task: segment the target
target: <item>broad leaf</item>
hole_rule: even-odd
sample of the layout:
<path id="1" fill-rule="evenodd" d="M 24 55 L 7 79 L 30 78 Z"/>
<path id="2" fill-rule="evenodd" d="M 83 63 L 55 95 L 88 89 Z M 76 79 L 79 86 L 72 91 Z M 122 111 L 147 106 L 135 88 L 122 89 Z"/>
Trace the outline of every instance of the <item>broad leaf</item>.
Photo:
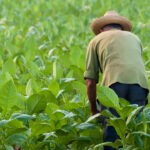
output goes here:
<path id="1" fill-rule="evenodd" d="M 6 150 L 14 150 L 14 148 L 12 146 L 8 145 L 5 144 L 5 146 Z"/>
<path id="2" fill-rule="evenodd" d="M 36 122 L 32 124 L 31 127 L 31 132 L 32 136 L 38 136 L 38 135 L 46 133 L 51 131 L 51 127 L 50 124 L 46 123 L 36 123 Z"/>
<path id="3" fill-rule="evenodd" d="M 38 91 L 38 86 L 36 82 L 34 81 L 36 80 L 30 79 L 27 84 L 26 89 L 26 93 L 29 97 L 30 96 Z"/>
<path id="4" fill-rule="evenodd" d="M 9 72 L 13 77 L 16 73 L 16 66 L 12 59 L 9 59 L 4 63 L 3 68 L 3 72 Z"/>
<path id="5" fill-rule="evenodd" d="M 41 91 L 37 94 L 41 94 L 44 95 L 46 100 L 47 100 L 47 102 L 53 103 L 57 103 L 56 98 L 56 96 L 50 91 L 45 89 Z"/>
<path id="6" fill-rule="evenodd" d="M 135 135 L 136 135 L 136 134 L 141 136 L 145 136 L 150 138 L 150 134 L 147 133 L 143 131 L 137 131 L 130 133 Z"/>
<path id="7" fill-rule="evenodd" d="M 1 128 L 11 120 L 3 120 L 1 121 L 0 122 L 0 128 Z"/>
<path id="8" fill-rule="evenodd" d="M 53 79 L 49 85 L 49 87 L 48 87 L 51 92 L 56 96 L 59 91 L 59 85 L 57 81 Z"/>
<path id="9" fill-rule="evenodd" d="M 143 106 L 139 107 L 133 110 L 129 116 L 128 117 L 127 122 L 126 120 L 126 125 L 128 125 L 131 120 L 136 117 L 136 116 L 143 107 L 141 107 Z"/>
<path id="10" fill-rule="evenodd" d="M 120 109 L 118 96 L 117 96 L 113 90 L 107 87 L 102 87 L 98 88 L 98 89 L 97 93 L 99 101 L 103 104 L 101 105 L 103 105 L 107 107 L 112 107 L 113 108 Z"/>
<path id="11" fill-rule="evenodd" d="M 6 109 L 9 107 L 11 107 L 15 105 L 17 105 L 18 101 L 17 90 L 15 85 L 11 79 L 10 81 L 9 81 L 3 85 L 1 89 L 0 90 L 0 103 L 1 107 L 5 108 Z"/>
<path id="12" fill-rule="evenodd" d="M 76 128 L 81 130 L 90 129 L 95 129 L 96 128 L 94 124 L 88 123 L 82 123 L 78 125 L 77 124 Z"/>
<path id="13" fill-rule="evenodd" d="M 46 100 L 44 95 L 39 94 L 35 94 L 31 96 L 27 99 L 27 110 L 29 114 L 38 113 L 39 113 L 45 110 L 47 104 L 47 100 Z"/>
<path id="14" fill-rule="evenodd" d="M 143 148 L 144 148 L 144 143 L 141 137 L 137 134 L 135 136 L 135 142 L 138 147 Z"/>
<path id="15" fill-rule="evenodd" d="M 35 119 L 35 115 L 31 116 L 31 115 L 24 114 L 14 113 L 13 115 L 12 113 L 11 119 L 18 119 L 20 121 L 28 121 L 34 119 Z"/>
<path id="16" fill-rule="evenodd" d="M 120 113 L 119 113 L 122 118 L 124 118 L 128 117 L 131 112 L 139 106 L 135 104 L 132 105 L 128 105 L 121 109 L 123 110 L 120 110 Z"/>
<path id="17" fill-rule="evenodd" d="M 59 109 L 59 106 L 53 103 L 48 103 L 46 108 L 45 111 L 47 113 L 50 115 L 52 115 L 55 111 Z"/>
<path id="18" fill-rule="evenodd" d="M 116 117 L 107 109 L 106 109 L 102 111 L 101 114 L 102 116 L 109 117 Z"/>
<path id="19" fill-rule="evenodd" d="M 12 76 L 7 72 L 1 72 L 0 75 L 0 88 L 6 83 L 11 80 L 12 80 Z"/>
<path id="20" fill-rule="evenodd" d="M 122 107 L 124 107 L 131 104 L 130 103 L 130 102 L 122 98 L 119 98 L 119 102 Z"/>
<path id="21" fill-rule="evenodd" d="M 126 125 L 124 120 L 120 118 L 111 118 L 106 121 L 108 121 L 110 125 L 114 127 L 117 133 L 121 138 L 125 138 Z"/>
<path id="22" fill-rule="evenodd" d="M 8 144 L 13 145 L 23 146 L 27 139 L 27 136 L 24 134 L 14 134 L 10 136 L 9 136 L 7 140 Z"/>
<path id="23" fill-rule="evenodd" d="M 60 83 L 64 83 L 71 82 L 75 80 L 74 78 L 61 78 Z"/>
<path id="24" fill-rule="evenodd" d="M 112 148 L 113 144 L 112 142 L 103 142 L 105 143 L 98 144 L 94 146 L 94 150 L 98 150 L 96 149 L 103 146 L 111 146 Z"/>
<path id="25" fill-rule="evenodd" d="M 99 113 L 96 114 L 88 118 L 88 121 L 87 119 L 86 123 L 90 122 L 96 118 L 102 115 Z"/>

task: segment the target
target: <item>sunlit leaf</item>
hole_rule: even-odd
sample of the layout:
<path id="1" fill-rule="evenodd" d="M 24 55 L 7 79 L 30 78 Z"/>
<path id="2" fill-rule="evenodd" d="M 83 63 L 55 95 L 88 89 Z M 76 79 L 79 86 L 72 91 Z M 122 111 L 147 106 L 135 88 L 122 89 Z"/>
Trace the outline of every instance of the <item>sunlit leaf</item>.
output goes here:
<path id="1" fill-rule="evenodd" d="M 119 101 L 118 97 L 115 92 L 111 89 L 107 87 L 100 87 L 100 89 L 99 87 L 97 92 L 98 94 L 98 98 L 99 100 L 102 104 L 103 105 L 107 107 L 110 107 L 120 109 Z"/>
<path id="2" fill-rule="evenodd" d="M 35 94 L 31 96 L 27 99 L 27 109 L 29 114 L 38 113 L 45 110 L 47 102 L 47 101 L 44 96 L 44 95 L 39 94 Z"/>
<path id="3" fill-rule="evenodd" d="M 3 68 L 3 72 L 7 72 L 11 74 L 13 77 L 16 73 L 16 65 L 13 61 L 12 59 L 9 59 L 4 63 Z"/>
<path id="4" fill-rule="evenodd" d="M 17 105 L 18 101 L 17 90 L 15 85 L 13 81 L 11 80 L 9 81 L 2 86 L 0 90 L 0 101 L 1 107 L 5 108 L 6 109 L 7 107 L 11 107 L 12 106 Z"/>

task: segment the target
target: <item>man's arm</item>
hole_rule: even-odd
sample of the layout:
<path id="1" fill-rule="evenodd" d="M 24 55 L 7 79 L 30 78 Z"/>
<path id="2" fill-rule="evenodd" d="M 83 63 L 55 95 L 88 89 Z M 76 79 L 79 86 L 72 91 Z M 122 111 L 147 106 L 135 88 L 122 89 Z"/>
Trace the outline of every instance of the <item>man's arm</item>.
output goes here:
<path id="1" fill-rule="evenodd" d="M 92 114 L 93 115 L 97 113 L 98 113 L 98 111 L 96 107 L 96 83 L 98 83 L 99 79 L 99 70 L 100 66 L 99 65 L 99 61 L 97 53 L 96 44 L 95 42 L 91 41 L 88 47 L 86 57 L 86 69 L 84 73 L 84 79 L 86 79 L 87 94 L 89 101 L 90 105 L 90 109 Z"/>
<path id="2" fill-rule="evenodd" d="M 97 113 L 99 113 L 98 109 L 97 111 L 96 102 L 96 80 L 92 79 L 88 79 L 87 77 L 86 82 L 87 93 L 90 105 L 90 109 L 93 116 L 94 115 Z"/>

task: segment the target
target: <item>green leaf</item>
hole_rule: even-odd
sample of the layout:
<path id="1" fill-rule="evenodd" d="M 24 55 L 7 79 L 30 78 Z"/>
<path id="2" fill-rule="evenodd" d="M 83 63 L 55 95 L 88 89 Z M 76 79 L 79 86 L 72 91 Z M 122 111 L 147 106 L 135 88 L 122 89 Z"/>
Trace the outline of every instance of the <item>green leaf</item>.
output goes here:
<path id="1" fill-rule="evenodd" d="M 117 141 L 116 139 L 114 143 L 110 142 L 106 142 L 98 144 L 99 145 L 94 146 L 94 150 L 97 150 L 97 148 L 100 148 L 104 146 L 108 146 L 118 149 L 121 145 L 122 147 L 122 143 L 121 140 L 117 139 Z"/>
<path id="2" fill-rule="evenodd" d="M 5 144 L 5 146 L 6 150 L 14 150 L 14 148 L 12 146 L 8 145 Z"/>
<path id="3" fill-rule="evenodd" d="M 59 113 L 66 115 L 70 112 L 63 110 L 58 109 L 60 110 L 56 110 L 54 113 L 54 114 Z"/>
<path id="4" fill-rule="evenodd" d="M 73 138 L 72 143 L 73 141 L 72 145 L 73 149 L 82 150 L 86 147 L 89 147 L 92 143 L 92 139 L 90 137 L 86 136 L 81 136 L 77 138 L 74 140 Z"/>
<path id="5" fill-rule="evenodd" d="M 18 49 L 15 45 L 14 46 L 10 40 L 9 39 L 6 43 L 6 47 L 11 57 L 12 56 L 13 56 L 17 53 Z"/>
<path id="6" fill-rule="evenodd" d="M 26 69 L 27 68 L 29 73 L 34 77 L 36 77 L 40 76 L 40 73 L 39 68 L 35 63 L 31 61 L 27 61 L 26 65 Z"/>
<path id="7" fill-rule="evenodd" d="M 7 125 L 6 123 L 7 129 L 8 131 L 10 127 L 12 129 L 20 128 L 24 127 L 23 123 L 16 119 L 12 119 L 14 120 L 10 120 L 8 123 Z M 9 127 L 9 128 L 8 129 L 8 127 Z"/>
<path id="8" fill-rule="evenodd" d="M 77 81 L 75 81 L 73 82 L 73 86 L 76 90 L 78 94 L 79 92 L 82 96 L 86 97 L 87 96 L 86 89 L 86 85 L 81 82 Z"/>
<path id="9" fill-rule="evenodd" d="M 78 61 L 81 54 L 81 51 L 74 50 L 70 52 L 72 53 L 71 54 L 72 58 L 71 56 L 72 60 L 71 58 L 72 64 L 74 64 L 74 65 L 78 64 Z"/>
<path id="10" fill-rule="evenodd" d="M 124 146 L 122 144 L 122 140 L 118 139 L 117 138 L 113 144 L 113 148 L 114 146 L 117 150 L 118 148 Z"/>
<path id="11" fill-rule="evenodd" d="M 64 83 L 71 82 L 75 80 L 74 78 L 61 78 L 60 83 Z"/>
<path id="12" fill-rule="evenodd" d="M 125 138 L 126 125 L 124 120 L 120 118 L 111 118 L 106 120 L 108 121 L 106 122 L 110 122 L 108 123 L 113 126 L 115 129 L 117 133 L 120 137 L 121 138 Z"/>
<path id="13" fill-rule="evenodd" d="M 75 116 L 77 115 L 71 112 L 67 114 L 61 119 L 67 119 L 65 118 L 71 119 Z"/>
<path id="14" fill-rule="evenodd" d="M 139 106 L 136 104 L 132 104 L 134 105 L 129 105 L 124 107 L 124 109 L 123 107 L 121 111 L 120 109 L 120 113 L 119 113 L 122 118 L 124 118 L 128 117 L 131 112 Z"/>
<path id="15" fill-rule="evenodd" d="M 80 103 L 72 102 L 68 101 L 70 102 L 65 103 L 64 109 L 66 110 L 70 110 L 75 109 L 73 110 L 80 108 L 81 106 L 81 104 Z"/>
<path id="16" fill-rule="evenodd" d="M 126 107 L 124 106 L 130 105 L 130 102 L 122 98 L 119 98 L 120 105 L 123 107 Z"/>
<path id="17" fill-rule="evenodd" d="M 12 79 L 11 75 L 7 72 L 0 72 L 0 88 L 6 83 L 11 80 L 12 80 Z"/>
<path id="18" fill-rule="evenodd" d="M 38 113 L 39 113 L 45 110 L 47 104 L 47 100 L 46 100 L 44 95 L 39 94 L 35 94 L 31 96 L 27 99 L 27 110 L 29 114 Z"/>
<path id="19" fill-rule="evenodd" d="M 87 121 L 86 122 L 86 123 L 90 122 L 96 118 L 102 115 L 99 113 L 98 113 L 94 115 L 89 117 Z"/>
<path id="20" fill-rule="evenodd" d="M 144 108 L 143 112 L 145 113 L 145 117 L 147 121 L 150 121 L 150 107 L 146 108 Z"/>
<path id="21" fill-rule="evenodd" d="M 94 124 L 88 123 L 84 122 L 86 123 L 82 123 L 76 126 L 76 128 L 81 130 L 90 129 L 95 129 L 96 128 Z"/>
<path id="22" fill-rule="evenodd" d="M 126 137 L 126 140 L 127 144 L 132 145 L 136 144 L 135 143 L 134 135 L 131 133 L 133 132 L 129 133 L 128 133 Z"/>
<path id="23" fill-rule="evenodd" d="M 94 150 L 98 150 L 96 149 L 103 146 L 111 146 L 112 148 L 113 144 L 112 142 L 103 142 L 105 143 L 98 144 L 94 146 Z"/>
<path id="24" fill-rule="evenodd" d="M 102 143 L 103 139 L 103 133 L 102 129 L 101 129 L 98 127 L 94 128 L 96 129 L 92 129 L 82 130 L 84 131 L 80 132 L 80 136 L 86 136 L 91 138 L 92 142 L 93 146 L 94 145 L 98 143 Z"/>
<path id="25" fill-rule="evenodd" d="M 57 129 L 56 132 L 57 136 L 64 136 L 68 135 L 69 131 L 68 131 L 64 129 Z"/>
<path id="26" fill-rule="evenodd" d="M 144 148 L 144 143 L 141 138 L 137 133 L 135 136 L 135 141 L 136 145 L 140 148 Z"/>
<path id="27" fill-rule="evenodd" d="M 68 144 L 72 143 L 72 141 L 77 137 L 73 134 L 68 132 L 66 134 L 66 132 L 58 133 L 59 132 L 60 132 L 60 130 L 58 131 L 57 132 L 58 136 L 59 137 L 55 138 L 56 143 L 60 145 L 60 146 L 65 145 L 70 145 Z"/>
<path id="28" fill-rule="evenodd" d="M 52 118 L 56 121 L 57 120 L 62 120 L 66 118 L 68 118 L 73 119 L 71 118 L 75 116 L 75 114 L 74 113 L 63 110 L 59 110 L 61 109 L 57 110 L 56 110 L 51 117 Z"/>
<path id="29" fill-rule="evenodd" d="M 102 104 L 103 105 L 107 107 L 112 107 L 113 108 L 120 109 L 118 96 L 116 94 L 113 90 L 107 87 L 100 87 L 99 89 L 98 87 L 97 95 L 98 93 L 98 98 L 99 100 Z"/>
<path id="30" fill-rule="evenodd" d="M 56 96 L 57 99 L 61 96 L 64 91 L 65 90 L 60 90 Z"/>
<path id="31" fill-rule="evenodd" d="M 48 103 L 47 108 L 46 106 L 45 112 L 49 114 L 50 115 L 52 115 L 55 111 L 59 109 L 59 106 L 53 103 Z"/>
<path id="32" fill-rule="evenodd" d="M 2 68 L 3 72 L 9 72 L 13 77 L 16 73 L 16 66 L 12 59 L 8 59 L 4 64 Z"/>
<path id="33" fill-rule="evenodd" d="M 59 91 L 59 85 L 57 81 L 56 80 L 52 80 L 50 83 L 49 87 L 48 87 L 51 92 L 56 96 Z"/>
<path id="34" fill-rule="evenodd" d="M 109 118 L 110 117 L 116 117 L 107 109 L 106 109 L 102 111 L 101 114 L 101 115 Z"/>
<path id="35" fill-rule="evenodd" d="M 42 134 L 46 137 L 44 139 L 46 140 L 53 137 L 55 138 L 59 137 L 53 132 L 49 132 L 51 133 L 46 133 Z"/>
<path id="36" fill-rule="evenodd" d="M 25 56 L 27 60 L 33 60 L 35 56 L 36 52 L 37 54 L 37 49 L 35 37 L 33 36 L 29 36 L 25 41 L 25 42 L 24 46 Z"/>
<path id="37" fill-rule="evenodd" d="M 27 121 L 32 120 L 36 118 L 35 115 L 31 116 L 31 115 L 24 114 L 14 113 L 13 115 L 12 113 L 11 119 L 18 119 L 20 121 Z"/>
<path id="38" fill-rule="evenodd" d="M 54 145 L 52 144 L 57 145 L 56 141 L 54 140 L 45 140 L 41 142 L 39 142 L 37 143 L 34 148 L 37 150 L 42 150 L 44 148 L 45 150 L 50 147 L 49 146 L 50 144 Z"/>
<path id="39" fill-rule="evenodd" d="M 145 136 L 150 138 L 150 134 L 146 133 L 143 131 L 137 131 L 130 133 L 135 135 L 136 135 L 136 134 L 141 136 Z"/>
<path id="40" fill-rule="evenodd" d="M 38 91 L 38 86 L 36 82 L 34 81 L 36 80 L 30 79 L 27 83 L 26 89 L 26 93 L 29 97 L 30 96 Z"/>
<path id="41" fill-rule="evenodd" d="M 27 136 L 24 134 L 14 134 L 10 136 L 9 136 L 7 140 L 8 144 L 13 145 L 23 146 L 27 139 Z"/>
<path id="42" fill-rule="evenodd" d="M 59 79 L 63 77 L 63 72 L 64 70 L 61 64 L 56 60 L 55 62 L 54 60 L 53 67 L 53 76 L 55 79 Z"/>
<path id="43" fill-rule="evenodd" d="M 47 101 L 48 102 L 53 103 L 57 103 L 56 99 L 56 95 L 55 97 L 54 94 L 50 91 L 45 89 L 45 90 L 40 91 L 38 94 L 44 95 Z"/>
<path id="44" fill-rule="evenodd" d="M 31 127 L 31 132 L 32 136 L 37 136 L 41 134 L 46 133 L 51 131 L 51 127 L 50 124 L 46 123 L 36 123 L 36 122 L 32 124 Z"/>
<path id="45" fill-rule="evenodd" d="M 133 110 L 129 116 L 128 117 L 126 123 L 127 126 L 133 118 L 135 118 L 138 113 L 143 107 L 142 105 L 141 107 L 139 107 Z"/>
<path id="46" fill-rule="evenodd" d="M 91 142 L 92 141 L 90 137 L 86 136 L 81 136 L 76 139 L 77 141 L 86 142 Z"/>
<path id="47" fill-rule="evenodd" d="M 14 128 L 16 127 L 9 127 L 9 129 L 7 131 L 7 136 L 10 136 L 17 133 L 24 133 L 29 129 L 26 127 L 21 127 L 17 126 L 19 127 Z"/>
<path id="48" fill-rule="evenodd" d="M 1 121 L 0 122 L 0 128 L 1 128 L 11 120 L 3 120 Z"/>
<path id="49" fill-rule="evenodd" d="M 1 89 L 0 90 L 0 103 L 1 107 L 5 108 L 6 109 L 9 107 L 11 107 L 15 105 L 17 105 L 18 101 L 18 99 L 16 87 L 11 79 L 10 81 L 9 81 L 3 85 Z"/>
<path id="50" fill-rule="evenodd" d="M 49 115 L 44 113 L 40 113 L 39 115 L 40 119 L 40 121 L 44 121 L 42 120 L 49 121 L 50 120 L 50 116 Z"/>

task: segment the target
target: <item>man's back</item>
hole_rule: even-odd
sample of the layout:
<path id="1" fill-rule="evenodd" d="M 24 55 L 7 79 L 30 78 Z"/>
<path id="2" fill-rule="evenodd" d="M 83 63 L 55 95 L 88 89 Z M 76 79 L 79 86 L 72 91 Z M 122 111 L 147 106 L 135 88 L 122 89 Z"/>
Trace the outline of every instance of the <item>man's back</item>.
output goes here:
<path id="1" fill-rule="evenodd" d="M 120 16 L 117 12 L 113 11 L 108 11 L 103 16 L 92 21 L 91 26 L 92 31 L 94 32 L 96 36 L 90 43 L 87 50 L 86 61 L 86 69 L 84 73 L 84 79 L 86 79 L 86 83 L 87 93 L 90 104 L 90 109 L 93 116 L 100 111 L 96 108 L 96 97 L 98 90 L 96 93 L 96 83 L 98 83 L 99 75 L 99 69 L 102 73 L 102 86 L 107 86 L 115 92 L 119 98 L 123 98 L 130 102 L 130 104 L 136 104 L 140 106 L 146 105 L 148 101 L 147 96 L 149 91 L 148 88 L 148 83 L 145 71 L 144 63 L 142 59 L 142 49 L 141 42 L 135 34 L 129 33 L 132 31 L 132 23 L 127 18 Z M 104 142 L 114 142 L 118 138 L 117 134 L 112 126 L 107 126 L 107 120 L 105 120 L 104 127 Z M 116 111 L 110 108 L 106 108 L 101 105 L 101 110 L 108 109 L 113 115 L 117 115 Z M 116 149 L 108 146 L 104 146 L 104 150 L 114 150 Z M 99 97 L 100 101 L 101 103 L 101 97 Z M 130 32 L 125 32 L 129 30 Z"/>
<path id="2" fill-rule="evenodd" d="M 131 84 L 138 84 L 142 87 L 147 89 L 148 88 L 147 81 L 144 64 L 142 58 L 142 46 L 140 41 L 137 36 L 133 34 L 130 32 L 118 30 L 109 30 L 111 31 L 104 32 L 95 37 L 90 43 L 89 47 L 93 47 L 95 50 L 97 54 L 99 62 L 99 67 L 100 67 L 103 74 L 103 78 L 102 83 L 103 86 L 109 86 L 114 83 L 117 82 Z"/>

